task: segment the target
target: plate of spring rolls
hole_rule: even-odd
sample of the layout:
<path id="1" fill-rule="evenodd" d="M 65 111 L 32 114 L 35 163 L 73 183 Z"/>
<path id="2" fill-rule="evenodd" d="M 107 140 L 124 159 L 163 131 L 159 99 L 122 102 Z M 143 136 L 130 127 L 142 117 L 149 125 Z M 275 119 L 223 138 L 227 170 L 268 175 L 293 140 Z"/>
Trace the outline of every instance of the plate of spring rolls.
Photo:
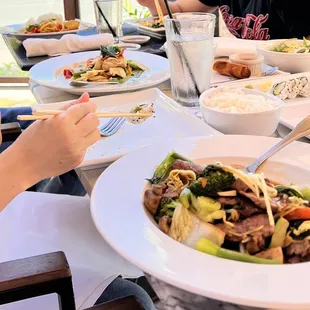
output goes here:
<path id="1" fill-rule="evenodd" d="M 310 199 L 309 177 L 310 169 L 310 145 L 303 143 L 291 144 L 276 154 L 255 174 L 246 174 L 242 169 L 251 163 L 268 149 L 278 143 L 279 139 L 267 137 L 239 136 L 196 137 L 173 140 L 169 139 L 128 154 L 109 166 L 99 178 L 93 190 L 91 200 L 91 211 L 96 227 L 104 238 L 118 253 L 150 275 L 177 288 L 202 296 L 241 305 L 272 309 L 294 310 L 310 308 L 310 299 L 307 285 L 288 285 L 288 279 L 294 279 L 294 283 L 302 283 L 309 274 L 310 242 Z M 114 189 L 119 188 L 120 180 L 122 184 L 121 194 L 116 194 Z"/>

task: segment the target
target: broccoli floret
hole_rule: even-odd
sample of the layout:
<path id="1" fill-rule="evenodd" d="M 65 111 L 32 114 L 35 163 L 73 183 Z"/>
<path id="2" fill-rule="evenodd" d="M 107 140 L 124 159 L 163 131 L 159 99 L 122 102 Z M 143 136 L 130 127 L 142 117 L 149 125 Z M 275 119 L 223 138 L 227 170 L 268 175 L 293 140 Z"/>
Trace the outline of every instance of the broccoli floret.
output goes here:
<path id="1" fill-rule="evenodd" d="M 155 218 L 156 222 L 158 222 L 161 217 L 166 216 L 173 217 L 174 212 L 177 206 L 181 204 L 176 200 L 171 199 L 173 198 L 163 197 L 161 200 L 160 205 L 154 218 Z"/>
<path id="2" fill-rule="evenodd" d="M 219 195 L 216 193 L 226 191 L 230 189 L 235 180 L 235 179 L 232 173 L 224 171 L 222 168 L 212 165 L 208 165 L 203 171 L 198 179 L 192 183 L 189 187 L 190 191 L 196 196 L 216 197 Z"/>

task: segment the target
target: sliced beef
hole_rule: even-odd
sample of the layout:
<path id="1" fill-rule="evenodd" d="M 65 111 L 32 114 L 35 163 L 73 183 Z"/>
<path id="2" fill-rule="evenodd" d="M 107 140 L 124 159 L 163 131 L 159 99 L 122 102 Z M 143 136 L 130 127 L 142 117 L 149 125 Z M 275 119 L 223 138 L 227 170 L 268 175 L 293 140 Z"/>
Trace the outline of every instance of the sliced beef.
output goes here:
<path id="1" fill-rule="evenodd" d="M 158 195 L 156 195 L 152 189 L 147 189 L 144 194 L 144 204 L 145 206 L 151 214 L 155 215 L 160 204 L 160 203 L 162 196 Z"/>
<path id="2" fill-rule="evenodd" d="M 236 196 L 238 197 L 221 197 L 216 200 L 221 203 L 224 206 L 233 206 L 237 205 L 241 206 L 237 209 L 240 214 L 244 217 L 249 217 L 255 214 L 262 213 L 263 211 L 262 209 L 258 207 L 250 200 L 244 197 Z"/>
<path id="3" fill-rule="evenodd" d="M 286 261 L 286 263 L 291 264 L 301 263 L 305 262 L 309 262 L 310 260 L 310 255 L 304 257 L 296 255 L 295 256 L 289 257 Z"/>
<path id="4" fill-rule="evenodd" d="M 220 204 L 221 202 L 221 205 L 226 206 L 234 206 L 238 204 L 239 202 L 239 198 L 237 197 L 220 197 L 216 199 Z"/>
<path id="5" fill-rule="evenodd" d="M 261 213 L 264 212 L 261 208 L 257 207 L 253 202 L 245 198 L 241 197 L 240 196 L 240 201 L 239 203 L 240 207 L 238 210 L 238 211 L 242 216 L 247 218 L 255 214 Z"/>
<path id="6" fill-rule="evenodd" d="M 175 199 L 179 197 L 181 193 L 182 189 L 177 189 L 177 190 L 171 187 L 168 187 L 164 194 L 163 193 L 163 197 L 165 197 Z"/>
<path id="7" fill-rule="evenodd" d="M 197 176 L 201 174 L 204 168 L 202 166 L 189 162 L 181 160 L 176 160 L 171 167 L 171 170 L 190 170 L 196 173 Z"/>
<path id="8" fill-rule="evenodd" d="M 152 187 L 153 192 L 157 195 L 162 196 L 165 192 L 167 188 L 167 187 L 166 183 L 162 183 L 158 184 L 153 184 Z"/>
<path id="9" fill-rule="evenodd" d="M 305 257 L 310 255 L 310 241 L 308 240 L 303 240 L 302 242 L 298 243 L 293 243 L 289 246 L 286 249 L 286 254 L 289 256 L 293 256 L 297 255 L 298 256 Z"/>
<path id="10" fill-rule="evenodd" d="M 264 227 L 260 230 L 252 233 L 249 237 L 250 239 L 246 246 L 250 254 L 257 253 L 265 249 L 265 238 L 270 237 L 274 231 L 274 227 L 270 225 L 267 214 L 259 214 L 250 217 L 236 224 L 233 228 L 229 227 L 223 223 L 216 225 L 220 229 L 225 232 L 227 240 L 234 242 L 240 242 L 244 240 L 246 236 L 237 236 L 232 233 L 233 232 L 241 235 L 247 232 L 252 231 L 262 226 Z"/>
<path id="11" fill-rule="evenodd" d="M 170 227 L 172 220 L 169 216 L 164 216 L 159 219 L 159 227 L 161 230 L 162 231 L 166 234 L 168 234 L 170 229 Z"/>
<path id="12" fill-rule="evenodd" d="M 266 240 L 263 234 L 256 233 L 251 237 L 250 241 L 246 243 L 246 250 L 247 250 L 249 254 L 255 254 L 260 252 L 265 249 L 266 249 Z"/>
<path id="13" fill-rule="evenodd" d="M 266 209 L 266 205 L 264 200 L 265 199 L 261 197 L 257 197 L 253 192 L 247 192 L 239 191 L 240 195 L 241 195 L 248 198 L 249 199 L 258 207 L 262 209 Z M 274 202 L 276 201 L 271 201 L 271 208 L 274 213 L 277 213 L 279 210 L 279 206 Z"/>
<path id="14" fill-rule="evenodd" d="M 232 185 L 232 189 L 236 190 L 238 192 L 243 191 L 241 192 L 245 192 L 250 189 L 249 188 L 242 180 L 238 178 Z"/>

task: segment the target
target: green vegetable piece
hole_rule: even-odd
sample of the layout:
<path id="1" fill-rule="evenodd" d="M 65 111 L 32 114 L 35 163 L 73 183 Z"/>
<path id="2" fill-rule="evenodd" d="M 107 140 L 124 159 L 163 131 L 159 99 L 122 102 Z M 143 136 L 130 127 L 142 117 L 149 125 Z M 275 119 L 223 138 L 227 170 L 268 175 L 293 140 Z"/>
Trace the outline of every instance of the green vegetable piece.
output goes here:
<path id="1" fill-rule="evenodd" d="M 179 159 L 184 161 L 191 162 L 190 160 L 184 157 L 173 150 L 174 151 L 170 152 L 160 165 L 157 168 L 153 176 L 149 181 L 152 184 L 158 184 L 164 181 L 168 176 L 170 172 L 171 167 L 175 161 Z"/>
<path id="2" fill-rule="evenodd" d="M 273 235 L 271 241 L 269 248 L 275 248 L 280 247 L 282 248 L 284 243 L 289 225 L 289 222 L 285 219 L 281 217 L 280 217 L 275 226 L 275 230 Z"/>
<path id="3" fill-rule="evenodd" d="M 310 201 L 310 188 L 302 188 L 304 189 L 300 190 L 301 194 L 302 194 L 304 199 Z"/>
<path id="4" fill-rule="evenodd" d="M 155 220 L 158 222 L 161 217 L 166 216 L 173 217 L 174 212 L 175 210 L 180 204 L 177 200 L 173 200 L 173 199 L 167 197 L 163 197 L 161 200 L 160 205 L 155 216 Z"/>
<path id="5" fill-rule="evenodd" d="M 196 250 L 211 255 L 218 257 L 237 261 L 250 263 L 263 264 L 282 264 L 282 262 L 275 260 L 259 258 L 255 256 L 247 255 L 249 254 L 244 254 L 237 252 L 225 249 L 218 246 L 212 242 L 204 238 L 201 238 L 196 245 Z"/>
<path id="6" fill-rule="evenodd" d="M 116 58 L 117 54 L 118 54 L 122 51 L 121 50 L 119 46 L 114 46 L 110 45 L 106 47 L 102 45 L 100 47 L 101 56 L 104 57 L 112 57 Z"/>
<path id="7" fill-rule="evenodd" d="M 132 69 L 134 70 L 138 70 L 145 71 L 146 69 L 146 67 L 139 63 L 132 60 L 128 60 L 127 62 Z"/>
<path id="8" fill-rule="evenodd" d="M 215 219 L 216 220 L 222 219 L 225 215 L 225 211 L 220 211 L 221 207 L 221 204 L 215 200 L 209 197 L 205 197 L 201 196 L 199 197 L 195 197 L 192 193 L 191 195 L 191 205 L 190 210 L 199 218 L 203 221 L 207 223 L 213 223 Z"/>
<path id="9" fill-rule="evenodd" d="M 73 73 L 73 78 L 80 78 L 82 74 L 84 74 L 88 71 L 80 71 L 82 72 Z"/>
<path id="10" fill-rule="evenodd" d="M 252 85 L 246 85 L 245 88 L 250 89 L 254 89 L 254 86 Z"/>
<path id="11" fill-rule="evenodd" d="M 292 186 L 286 186 L 280 185 L 275 187 L 275 188 L 278 192 L 278 194 L 286 194 L 291 197 L 297 197 L 303 199 L 304 199 L 303 195 L 296 187 Z"/>
<path id="12" fill-rule="evenodd" d="M 191 204 L 191 198 L 192 194 L 190 190 L 187 188 L 185 188 L 181 193 L 181 195 L 179 197 L 179 201 L 183 206 L 184 208 L 189 209 Z"/>
<path id="13" fill-rule="evenodd" d="M 231 187 L 235 180 L 233 173 L 227 172 L 220 168 L 212 165 L 208 165 L 204 170 L 201 175 L 201 179 L 202 178 L 206 179 L 204 180 L 199 179 L 191 183 L 192 184 L 188 187 L 195 196 L 215 197 L 218 197 L 218 192 L 223 192 L 228 191 Z"/>

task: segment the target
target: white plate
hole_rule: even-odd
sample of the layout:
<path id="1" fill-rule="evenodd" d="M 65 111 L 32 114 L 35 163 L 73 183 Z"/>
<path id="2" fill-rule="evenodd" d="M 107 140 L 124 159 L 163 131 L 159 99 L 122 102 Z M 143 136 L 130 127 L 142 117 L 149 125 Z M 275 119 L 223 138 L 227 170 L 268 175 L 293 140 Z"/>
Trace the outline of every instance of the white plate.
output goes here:
<path id="1" fill-rule="evenodd" d="M 255 89 L 259 90 L 258 87 L 266 82 L 270 82 L 274 85 L 278 83 L 301 77 L 306 77 L 310 80 L 310 72 L 307 72 L 295 74 L 291 74 L 280 71 L 279 70 L 280 74 L 275 75 L 267 77 L 263 77 L 250 80 L 251 79 L 242 80 L 238 80 L 226 83 L 225 86 L 234 87 L 244 87 L 248 85 L 252 85 Z M 285 105 L 286 104 L 293 105 L 302 103 L 306 103 L 310 101 L 310 98 L 306 98 L 297 96 L 295 99 L 288 99 L 284 100 Z"/>
<path id="2" fill-rule="evenodd" d="M 292 130 L 296 127 L 296 125 L 306 117 L 310 115 L 310 97 L 306 102 L 298 104 L 296 104 L 292 106 L 286 106 L 283 110 L 280 119 L 280 123 L 285 126 Z M 310 137 L 309 135 L 308 138 Z"/>
<path id="3" fill-rule="evenodd" d="M 49 59 L 41 62 L 32 67 L 29 73 L 30 75 L 30 79 L 42 86 L 65 91 L 75 94 L 80 94 L 84 92 L 88 92 L 93 95 L 118 92 L 126 92 L 154 86 L 163 82 L 170 78 L 169 62 L 166 58 L 152 54 L 133 51 L 125 51 L 125 57 L 130 60 L 134 60 L 144 65 L 148 69 L 138 79 L 132 78 L 123 84 L 111 85 L 102 85 L 79 87 L 74 87 L 70 85 L 71 79 L 65 79 L 62 73 L 64 68 L 72 65 L 73 63 L 86 61 L 90 58 L 95 57 L 99 55 L 99 51 L 94 51 L 92 52 L 87 52 L 71 54 Z"/>
<path id="4" fill-rule="evenodd" d="M 124 22 L 135 26 L 137 26 L 139 28 L 147 30 L 151 32 L 160 33 L 164 33 L 165 31 L 165 27 L 155 28 L 153 28 L 141 25 L 140 23 L 139 25 L 139 21 L 149 21 L 153 20 L 153 17 L 149 17 L 147 18 L 139 19 L 135 19 L 127 20 Z"/>
<path id="5" fill-rule="evenodd" d="M 310 309 L 310 301 L 309 288 L 305 284 L 310 275 L 310 263 L 291 265 L 260 265 L 244 263 L 222 259 L 207 255 L 186 247 L 161 232 L 155 225 L 143 207 L 141 201 L 142 192 L 145 186 L 145 178 L 151 177 L 156 167 L 172 149 L 194 160 L 208 158 L 212 163 L 215 158 L 227 163 L 247 164 L 280 140 L 274 138 L 245 136 L 217 136 L 212 138 L 192 138 L 163 142 L 126 155 L 108 168 L 99 178 L 93 190 L 91 201 L 91 210 L 96 227 L 108 243 L 118 252 L 128 260 L 149 274 L 170 284 L 188 291 L 211 298 L 239 304 L 268 308 L 293 310 L 302 309 Z M 296 143 L 284 149 L 267 162 L 265 170 L 270 172 L 265 175 L 274 176 L 280 181 L 290 181 L 299 185 L 309 185 L 310 161 L 310 145 L 302 143 Z"/>
<path id="6" fill-rule="evenodd" d="M 186 112 L 181 106 L 157 89 L 149 89 L 142 91 L 133 93 L 113 95 L 93 98 L 91 100 L 97 104 L 97 111 L 129 111 L 134 107 L 140 104 L 150 103 L 154 103 L 155 113 L 155 118 L 150 118 L 140 125 L 136 125 L 126 122 L 117 133 L 110 137 L 103 138 L 91 147 L 87 151 L 81 167 L 99 165 L 108 165 L 127 153 L 148 145 L 167 139 L 174 139 L 191 136 L 220 134 L 197 117 Z M 49 104 L 47 109 L 61 109 L 61 106 L 68 102 L 63 103 Z M 102 119 L 100 125 L 102 126 L 110 119 Z M 45 105 L 38 105 L 37 109 L 46 109 Z"/>
<path id="7" fill-rule="evenodd" d="M 24 28 L 15 31 L 10 33 L 11 35 L 15 36 L 15 38 L 21 41 L 23 41 L 29 38 L 59 38 L 66 34 L 73 34 L 95 27 L 93 24 L 89 23 L 82 22 L 80 25 L 79 29 L 67 31 L 54 32 L 50 33 L 24 33 Z"/>
<path id="8" fill-rule="evenodd" d="M 131 36 L 124 36 L 120 38 L 121 41 L 127 43 L 131 43 L 144 44 L 148 42 L 151 38 L 149 36 L 139 35 L 133 35 Z"/>
<path id="9" fill-rule="evenodd" d="M 113 44 L 113 46 L 120 46 L 118 47 L 123 48 L 129 51 L 135 51 L 140 49 L 141 47 L 141 45 L 140 44 L 130 43 L 126 43 L 120 42 L 122 43 Z"/>

